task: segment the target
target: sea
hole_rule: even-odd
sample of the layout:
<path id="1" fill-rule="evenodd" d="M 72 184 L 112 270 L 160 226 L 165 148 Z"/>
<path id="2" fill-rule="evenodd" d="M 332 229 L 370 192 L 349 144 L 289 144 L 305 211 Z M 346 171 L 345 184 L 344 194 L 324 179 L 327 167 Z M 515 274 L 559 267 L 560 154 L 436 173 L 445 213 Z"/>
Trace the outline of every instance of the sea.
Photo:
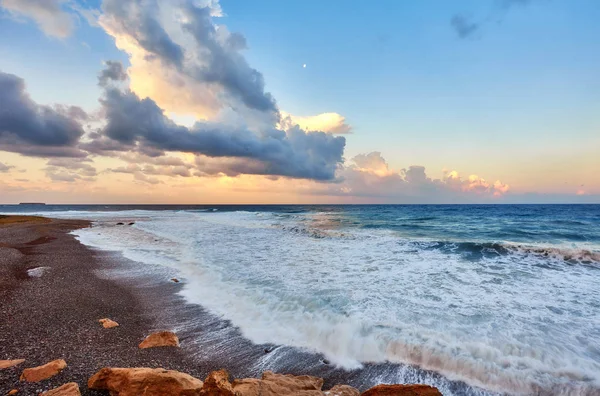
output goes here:
<path id="1" fill-rule="evenodd" d="M 203 205 L 181 206 L 159 205 L 88 205 L 0 206 L 0 213 L 26 212 L 61 218 L 90 219 L 95 226 L 72 232 L 85 246 L 115 252 L 141 266 L 168 267 L 185 285 L 179 294 L 190 304 L 196 304 L 233 325 L 250 343 L 282 346 L 323 356 L 327 363 L 339 369 L 359 372 L 364 365 L 385 364 L 388 370 L 386 381 L 400 383 L 415 380 L 439 387 L 445 395 L 476 394 L 513 394 L 600 395 L 600 205 Z M 389 365 L 397 367 L 394 376 L 389 377 Z M 434 375 L 415 375 L 415 371 Z M 453 386 L 457 381 L 465 386 Z"/>

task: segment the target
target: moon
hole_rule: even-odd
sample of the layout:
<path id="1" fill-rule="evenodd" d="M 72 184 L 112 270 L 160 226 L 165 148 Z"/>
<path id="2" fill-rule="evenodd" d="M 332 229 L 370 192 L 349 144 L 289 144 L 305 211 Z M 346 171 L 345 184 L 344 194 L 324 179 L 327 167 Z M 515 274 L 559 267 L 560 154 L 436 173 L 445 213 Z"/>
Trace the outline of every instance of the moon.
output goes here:
<path id="1" fill-rule="evenodd" d="M 305 68 L 308 66 L 305 64 L 303 64 L 302 67 Z"/>

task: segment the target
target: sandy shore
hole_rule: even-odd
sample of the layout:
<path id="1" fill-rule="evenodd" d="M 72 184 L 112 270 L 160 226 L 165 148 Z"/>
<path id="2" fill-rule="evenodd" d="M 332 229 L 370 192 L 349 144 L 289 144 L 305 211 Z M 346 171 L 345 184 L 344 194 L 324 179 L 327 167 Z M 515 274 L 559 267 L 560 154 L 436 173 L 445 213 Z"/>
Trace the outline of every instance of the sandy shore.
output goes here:
<path id="1" fill-rule="evenodd" d="M 180 348 L 164 348 L 140 350 L 137 345 L 148 333 L 148 329 L 156 327 L 144 313 L 138 299 L 126 288 L 96 276 L 93 272 L 102 266 L 99 254 L 89 250 L 67 233 L 76 228 L 90 226 L 86 221 L 38 220 L 8 224 L 0 218 L 0 359 L 27 359 L 22 365 L 0 371 L 0 395 L 4 395 L 12 389 L 19 389 L 19 394 L 33 395 L 71 381 L 79 383 L 83 394 L 93 395 L 105 393 L 89 391 L 85 385 L 89 377 L 101 368 L 108 366 L 131 367 L 139 366 L 162 367 L 182 371 L 203 378 L 214 366 L 192 363 Z M 39 383 L 19 382 L 19 376 L 24 368 L 37 366 L 59 358 L 66 360 L 68 367 L 58 375 Z M 104 329 L 97 320 L 105 317 L 111 318 L 122 324 L 118 328 Z M 45 269 L 33 271 L 34 276 L 28 275 L 28 270 L 40 267 Z"/>

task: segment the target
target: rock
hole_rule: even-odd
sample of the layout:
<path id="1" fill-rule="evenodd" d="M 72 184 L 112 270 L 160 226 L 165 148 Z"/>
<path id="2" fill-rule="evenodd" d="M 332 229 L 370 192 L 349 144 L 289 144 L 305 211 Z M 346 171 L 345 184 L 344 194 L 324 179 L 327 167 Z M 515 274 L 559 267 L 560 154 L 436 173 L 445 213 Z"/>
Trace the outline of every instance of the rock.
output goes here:
<path id="1" fill-rule="evenodd" d="M 119 222 L 115 225 L 124 225 L 124 223 L 123 222 Z"/>
<path id="2" fill-rule="evenodd" d="M 24 369 L 20 377 L 20 381 L 34 382 L 38 382 L 45 379 L 49 378 L 57 374 L 65 368 L 67 367 L 67 363 L 63 359 L 59 359 L 50 362 L 44 365 L 36 367 Z"/>
<path id="3" fill-rule="evenodd" d="M 130 226 L 135 224 L 135 222 L 129 222 L 128 225 Z"/>
<path id="4" fill-rule="evenodd" d="M 113 328 L 118 326 L 120 325 L 116 322 L 108 318 L 102 318 L 104 319 L 99 319 L 99 321 L 105 329 L 106 328 Z"/>
<path id="5" fill-rule="evenodd" d="M 168 331 L 163 331 L 161 332 L 153 333 L 148 336 L 139 344 L 139 348 L 143 349 L 147 348 L 156 347 L 179 347 L 179 341 L 177 336 L 175 333 Z"/>
<path id="6" fill-rule="evenodd" d="M 3 369 L 9 368 L 20 364 L 24 362 L 26 360 L 24 359 L 17 359 L 15 360 L 0 360 L 0 370 Z"/>
<path id="7" fill-rule="evenodd" d="M 180 281 L 176 278 L 171 278 L 171 282 L 172 281 L 176 283 L 179 283 Z"/>
<path id="8" fill-rule="evenodd" d="M 13 389 L 9 391 L 7 395 L 12 396 L 10 395 L 14 395 L 18 393 L 18 390 L 17 389 Z"/>
<path id="9" fill-rule="evenodd" d="M 30 277 L 34 277 L 39 278 L 43 276 L 45 272 L 46 272 L 51 268 L 49 267 L 36 267 L 27 270 L 27 275 Z"/>
<path id="10" fill-rule="evenodd" d="M 203 385 L 202 381 L 187 374 L 171 370 L 167 370 L 160 368 L 103 368 L 89 379 L 88 384 L 88 388 L 96 390 L 108 390 L 112 396 L 135 396 L 139 395 L 150 396 L 177 395 L 198 395 Z"/>
<path id="11" fill-rule="evenodd" d="M 226 370 L 222 369 L 220 370 L 211 372 L 206 378 L 202 389 L 199 394 L 206 396 L 236 396 L 233 390 L 232 384 L 229 381 L 229 374 Z"/>
<path id="12" fill-rule="evenodd" d="M 41 393 L 40 396 L 81 396 L 80 390 L 78 384 L 74 382 L 70 382 L 63 385 L 57 388 L 55 388 L 46 392 Z"/>
<path id="13" fill-rule="evenodd" d="M 326 396 L 359 396 L 360 394 L 359 390 L 353 387 L 346 385 L 336 385 L 328 391 L 324 392 Z"/>
<path id="14" fill-rule="evenodd" d="M 437 388 L 426 385 L 419 384 L 405 385 L 384 385 L 379 385 L 369 389 L 367 391 L 363 392 L 361 396 L 442 396 L 441 392 Z"/>
<path id="15" fill-rule="evenodd" d="M 235 396 L 264 396 L 287 395 L 318 396 L 324 395 L 321 390 L 323 383 L 323 378 L 308 376 L 297 376 L 276 374 L 267 370 L 260 380 L 255 378 L 236 380 L 232 383 Z"/>

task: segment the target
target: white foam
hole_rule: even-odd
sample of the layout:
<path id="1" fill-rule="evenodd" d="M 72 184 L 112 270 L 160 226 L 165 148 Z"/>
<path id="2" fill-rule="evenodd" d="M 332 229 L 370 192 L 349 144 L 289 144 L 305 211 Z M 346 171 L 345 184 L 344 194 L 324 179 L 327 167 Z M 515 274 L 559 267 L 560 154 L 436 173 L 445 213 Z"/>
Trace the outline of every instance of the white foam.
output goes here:
<path id="1" fill-rule="evenodd" d="M 359 367 L 365 362 L 389 362 L 409 363 L 440 372 L 448 377 L 491 390 L 528 394 L 540 389 L 556 393 L 579 395 L 593 394 L 600 389 L 600 307 L 597 296 L 598 268 L 567 265 L 557 258 L 524 254 L 509 254 L 472 261 L 463 260 L 457 255 L 433 249 L 422 249 L 390 232 L 349 231 L 326 238 L 294 231 L 306 226 L 306 215 L 287 216 L 241 212 L 145 212 L 139 213 L 88 214 L 103 221 L 97 227 L 75 231 L 80 240 L 89 245 L 122 252 L 126 257 L 143 263 L 165 265 L 177 269 L 185 283 L 183 294 L 189 301 L 201 304 L 214 313 L 232 321 L 253 342 L 289 345 L 323 353 L 333 363 L 348 369 Z M 114 226 L 114 221 L 125 217 L 137 221 L 134 227 Z M 326 214 L 310 214 L 311 222 L 318 215 L 320 224 L 327 224 Z M 551 268 L 540 267 L 541 260 L 551 261 Z"/>

